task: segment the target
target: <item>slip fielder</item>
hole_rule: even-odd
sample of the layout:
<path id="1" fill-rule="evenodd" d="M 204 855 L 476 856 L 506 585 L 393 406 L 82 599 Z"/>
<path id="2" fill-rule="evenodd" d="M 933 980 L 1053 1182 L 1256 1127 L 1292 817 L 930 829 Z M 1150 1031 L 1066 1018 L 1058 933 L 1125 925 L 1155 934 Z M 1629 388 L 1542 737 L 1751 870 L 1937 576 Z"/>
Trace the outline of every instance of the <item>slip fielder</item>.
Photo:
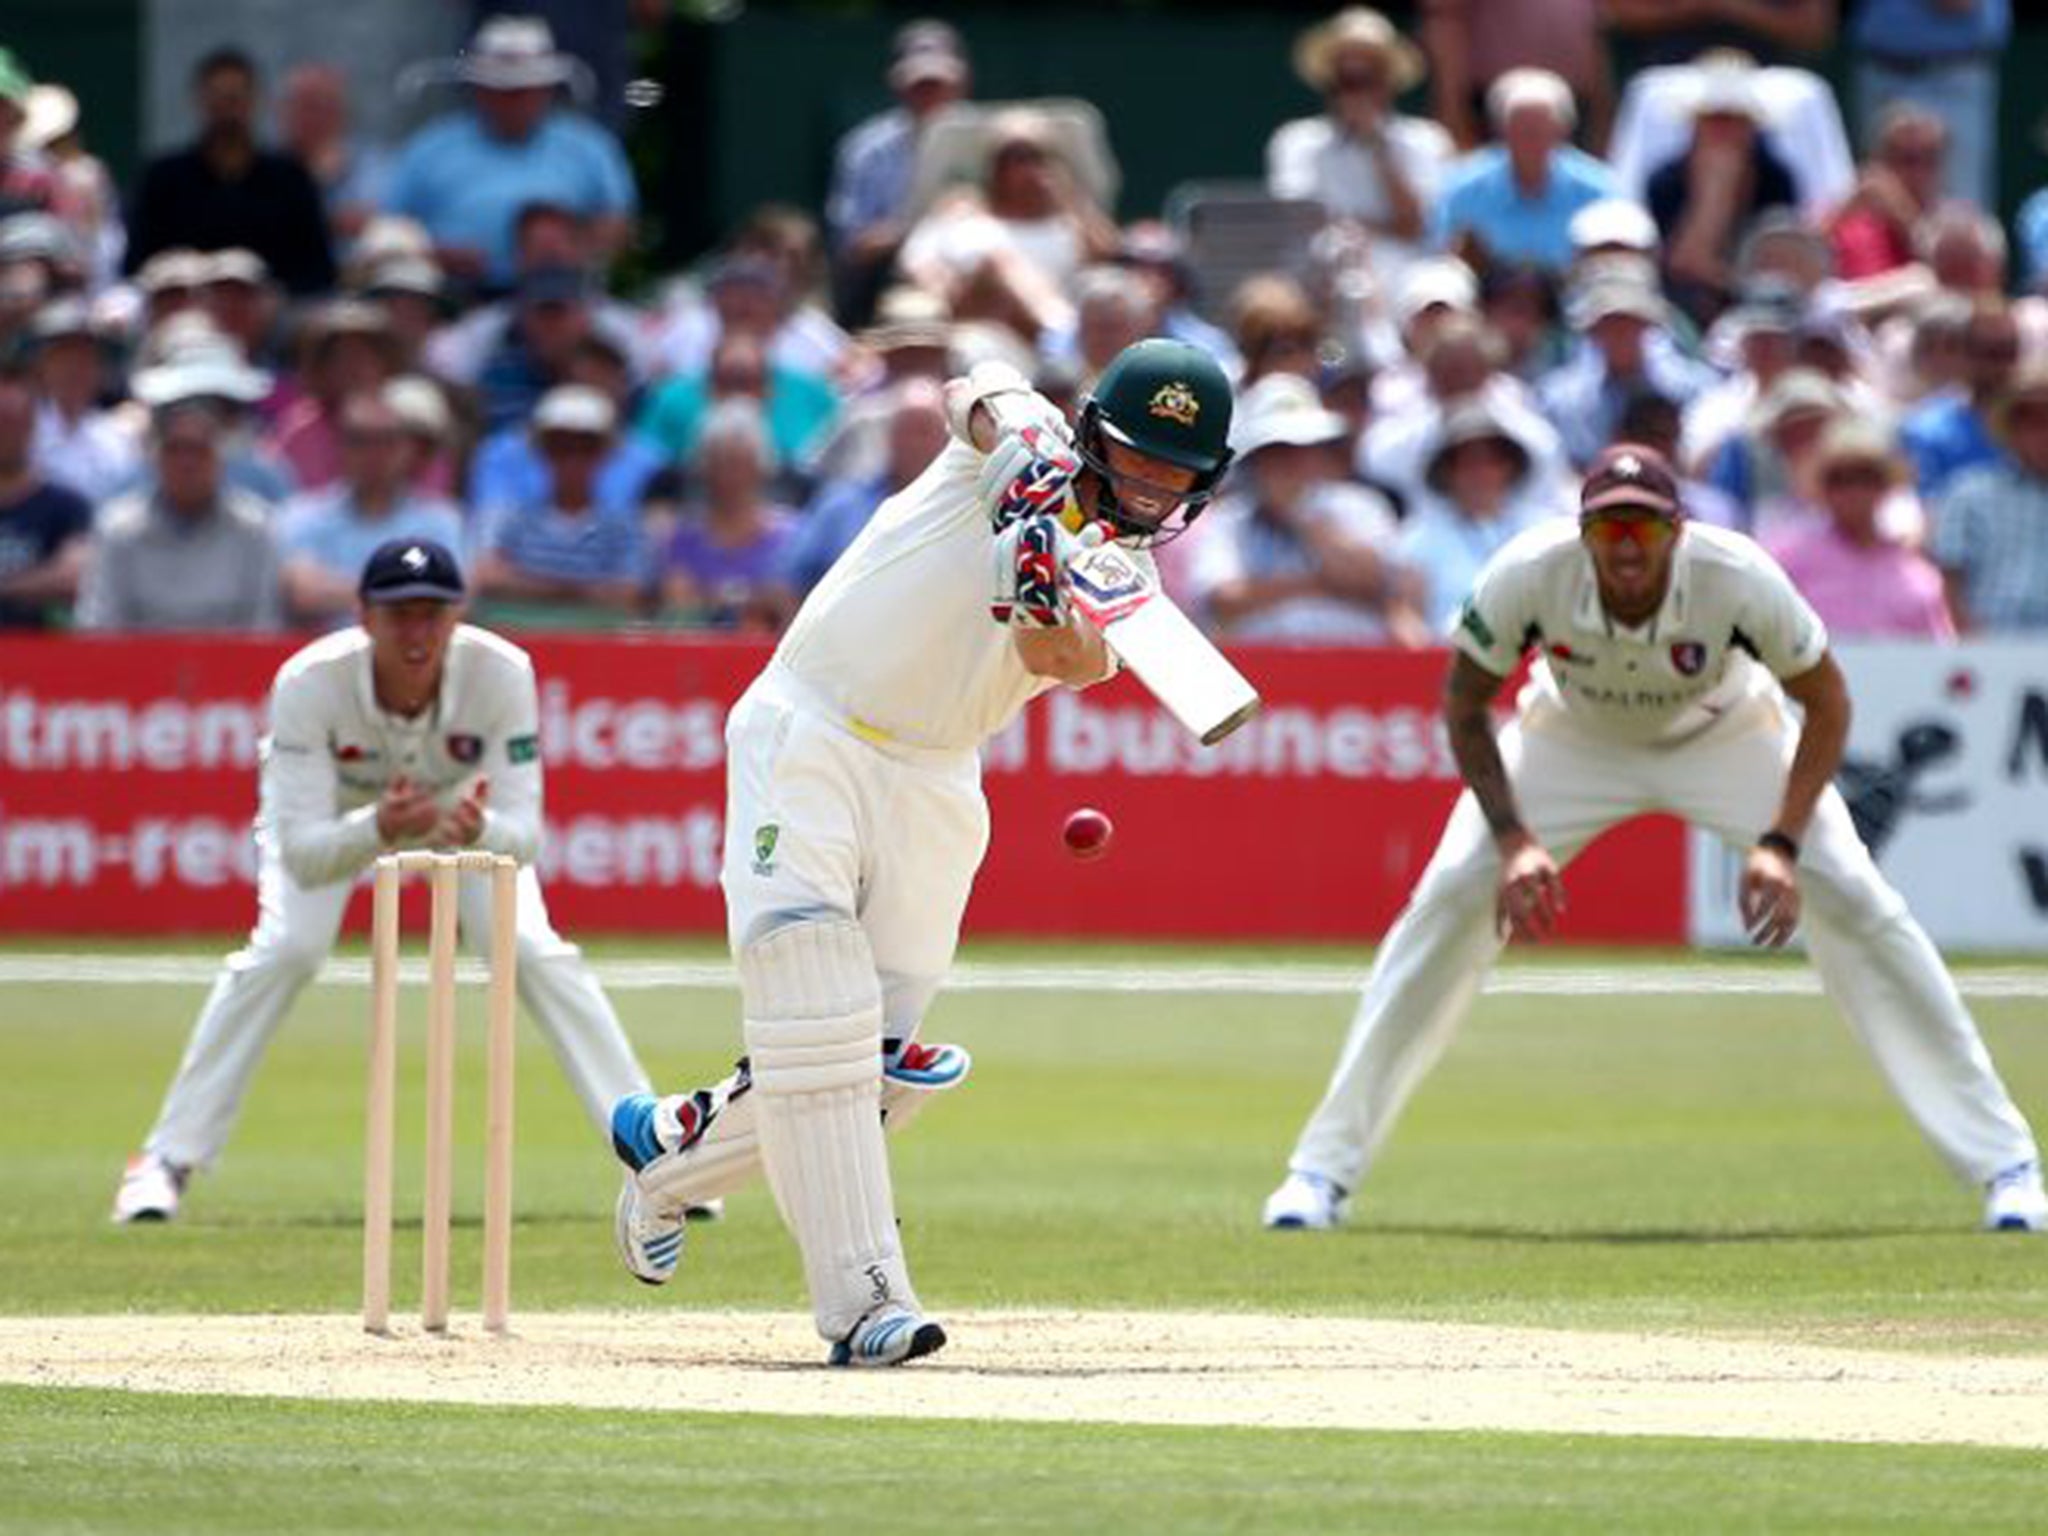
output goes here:
<path id="1" fill-rule="evenodd" d="M 1379 952 L 1333 1078 L 1295 1147 L 1286 1178 L 1264 1207 L 1269 1228 L 1333 1227 L 1411 1093 L 1442 1052 L 1507 936 L 1541 939 L 1552 931 L 1564 904 L 1559 869 L 1604 829 L 1642 813 L 1671 812 L 1748 850 L 1738 899 L 1755 942 L 1777 947 L 1801 926 L 1823 984 L 1926 1137 L 1958 1176 L 1984 1191 L 1988 1228 L 2048 1229 L 2048 1210 L 2032 1131 L 2007 1094 L 1942 959 L 1858 839 L 1834 780 L 1846 738 L 1851 704 L 1819 619 L 1777 565 L 1746 537 L 1683 520 L 1674 475 L 1655 450 L 1622 444 L 1602 454 L 1583 486 L 1579 525 L 1560 519 L 1517 537 L 1484 568 L 1458 622 L 1444 711 L 1448 736 L 1466 786 L 1427 868 Z M 1513 721 L 1496 737 L 1489 705 L 1526 650 L 1537 657 Z"/>
<path id="2" fill-rule="evenodd" d="M 696 1094 L 628 1097 L 613 1116 L 614 1145 L 630 1171 L 614 1228 L 622 1260 L 637 1278 L 658 1285 L 674 1274 L 682 1241 L 681 1206 L 721 1195 L 761 1167 L 802 1255 L 817 1326 L 835 1364 L 892 1365 L 932 1352 L 946 1335 L 919 1307 L 898 1233 L 882 1121 L 897 1128 L 928 1092 L 957 1084 L 969 1065 L 958 1048 L 918 1045 L 917 1029 L 953 958 L 962 911 L 990 832 L 977 751 L 1035 695 L 1056 684 L 1087 687 L 1115 669 L 1101 634 L 1074 614 L 1064 567 L 1078 528 L 1105 529 L 1131 556 L 1200 512 L 1228 461 L 1229 385 L 1215 361 L 1196 348 L 1155 338 L 1124 350 L 1097 380 L 1069 450 L 1064 420 L 1011 369 L 985 366 L 948 387 L 950 443 L 916 481 L 888 501 L 806 601 L 769 664 L 728 717 L 728 807 L 723 879 L 749 1058 L 731 1079 Z"/>
<path id="3" fill-rule="evenodd" d="M 333 946 L 357 877 L 383 852 L 400 847 L 467 848 L 512 855 L 522 862 L 518 883 L 518 987 L 586 1111 L 602 1129 L 614 1102 L 648 1082 L 610 1006 L 576 949 L 552 930 L 532 862 L 541 844 L 542 775 L 535 676 L 526 653 L 497 635 L 461 623 L 464 582 L 452 553 L 429 541 L 392 541 L 373 553 L 360 579 L 359 625 L 313 641 L 282 664 L 274 683 L 260 768 L 258 920 L 245 948 L 227 958 L 200 1015 L 154 1127 L 119 1182 L 112 1213 L 116 1222 L 172 1218 L 191 1172 L 211 1165 L 224 1147 L 264 1049 L 298 993 L 318 972 Z M 490 895 L 486 875 L 464 874 L 459 887 L 461 941 L 475 955 L 489 954 Z"/>

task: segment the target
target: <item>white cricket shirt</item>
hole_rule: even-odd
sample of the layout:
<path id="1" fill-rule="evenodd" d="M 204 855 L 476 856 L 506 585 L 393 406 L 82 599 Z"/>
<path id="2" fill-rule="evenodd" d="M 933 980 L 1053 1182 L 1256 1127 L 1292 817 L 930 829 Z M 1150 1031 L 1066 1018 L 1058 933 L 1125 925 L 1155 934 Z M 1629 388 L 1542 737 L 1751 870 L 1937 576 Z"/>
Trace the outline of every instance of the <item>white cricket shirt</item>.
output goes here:
<path id="1" fill-rule="evenodd" d="M 402 776 L 434 792 L 444 808 L 451 808 L 475 778 L 488 778 L 486 822 L 475 848 L 533 860 L 541 842 L 542 773 L 539 750 L 537 689 L 531 660 L 521 648 L 487 631 L 461 624 L 450 639 L 438 698 L 416 718 L 394 715 L 378 707 L 373 690 L 370 636 L 358 626 L 323 637 L 290 656 L 276 675 L 269 706 L 270 731 L 262 743 L 259 836 L 274 840 L 288 871 L 302 887 L 352 878 L 384 850 L 376 825 L 376 803 L 388 784 Z"/>
<path id="2" fill-rule="evenodd" d="M 1503 547 L 1481 572 L 1454 629 L 1453 644 L 1489 672 L 1507 676 L 1527 648 L 1538 656 L 1522 704 L 1554 703 L 1577 725 L 1596 734 L 1633 743 L 1674 742 L 1703 728 L 1737 702 L 1813 668 L 1828 650 L 1825 626 L 1778 565 L 1750 538 L 1712 526 L 1686 522 L 1674 551 L 1670 586 L 1662 606 L 1643 626 L 1631 629 L 1613 621 L 1600 603 L 1592 558 L 1580 541 L 1576 521 L 1560 519 L 1529 530 Z"/>
<path id="3" fill-rule="evenodd" d="M 883 746 L 894 743 L 918 749 L 972 750 L 1003 728 L 1029 700 L 1055 683 L 1026 670 L 1014 649 L 1011 630 L 990 617 L 995 584 L 993 534 L 976 485 L 984 455 L 955 437 L 919 478 L 884 502 L 855 541 L 805 601 L 776 651 L 776 662 L 862 736 Z"/>

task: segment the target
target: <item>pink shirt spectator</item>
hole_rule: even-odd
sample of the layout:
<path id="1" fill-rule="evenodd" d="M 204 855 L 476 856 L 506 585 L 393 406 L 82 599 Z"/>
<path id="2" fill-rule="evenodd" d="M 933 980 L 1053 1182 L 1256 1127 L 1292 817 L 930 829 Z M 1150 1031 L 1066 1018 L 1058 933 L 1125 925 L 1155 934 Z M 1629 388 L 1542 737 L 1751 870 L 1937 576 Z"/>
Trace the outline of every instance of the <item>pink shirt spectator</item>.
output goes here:
<path id="1" fill-rule="evenodd" d="M 300 394 L 280 415 L 273 438 L 276 449 L 291 470 L 299 489 L 306 491 L 321 489 L 336 483 L 342 474 L 339 436 L 327 411 L 310 395 Z M 415 489 L 443 498 L 453 498 L 454 467 L 451 455 L 444 451 L 433 456 L 416 480 Z"/>
<path id="2" fill-rule="evenodd" d="M 1955 631 L 1937 568 L 1918 552 L 1894 543 L 1859 544 L 1846 539 L 1832 523 L 1815 521 L 1793 525 L 1764 543 L 1822 619 L 1833 636 L 1954 639 Z"/>

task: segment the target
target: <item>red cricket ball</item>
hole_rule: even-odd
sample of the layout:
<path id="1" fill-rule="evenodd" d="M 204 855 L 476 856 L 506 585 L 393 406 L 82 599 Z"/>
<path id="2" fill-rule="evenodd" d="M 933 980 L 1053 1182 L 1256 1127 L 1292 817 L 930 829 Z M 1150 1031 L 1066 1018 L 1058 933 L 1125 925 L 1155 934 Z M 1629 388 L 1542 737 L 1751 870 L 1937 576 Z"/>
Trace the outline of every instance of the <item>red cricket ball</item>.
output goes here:
<path id="1" fill-rule="evenodd" d="M 1076 858 L 1085 860 L 1099 858 L 1107 851 L 1114 829 L 1110 818 L 1102 811 L 1084 806 L 1070 814 L 1064 823 L 1062 835 L 1066 848 Z"/>

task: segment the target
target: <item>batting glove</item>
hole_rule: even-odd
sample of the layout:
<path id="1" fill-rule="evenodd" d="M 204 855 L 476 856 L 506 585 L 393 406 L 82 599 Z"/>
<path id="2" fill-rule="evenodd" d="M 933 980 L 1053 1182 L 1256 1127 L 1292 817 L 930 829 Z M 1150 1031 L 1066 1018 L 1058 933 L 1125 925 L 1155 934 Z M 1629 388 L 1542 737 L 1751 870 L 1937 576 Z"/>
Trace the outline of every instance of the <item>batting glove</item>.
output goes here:
<path id="1" fill-rule="evenodd" d="M 1080 546 L 1055 516 L 1040 515 L 1015 521 L 997 535 L 993 543 L 995 587 L 989 611 L 996 622 L 1019 628 L 1055 628 L 1065 623 L 1070 606 L 1064 566 L 1067 559 Z"/>
<path id="2" fill-rule="evenodd" d="M 978 496 L 988 512 L 991 527 L 999 532 L 1022 520 L 1043 516 L 1058 517 L 1071 501 L 1070 487 L 1082 464 L 1072 448 L 1048 427 L 1033 425 L 1004 436 L 985 459 L 978 484 Z"/>

